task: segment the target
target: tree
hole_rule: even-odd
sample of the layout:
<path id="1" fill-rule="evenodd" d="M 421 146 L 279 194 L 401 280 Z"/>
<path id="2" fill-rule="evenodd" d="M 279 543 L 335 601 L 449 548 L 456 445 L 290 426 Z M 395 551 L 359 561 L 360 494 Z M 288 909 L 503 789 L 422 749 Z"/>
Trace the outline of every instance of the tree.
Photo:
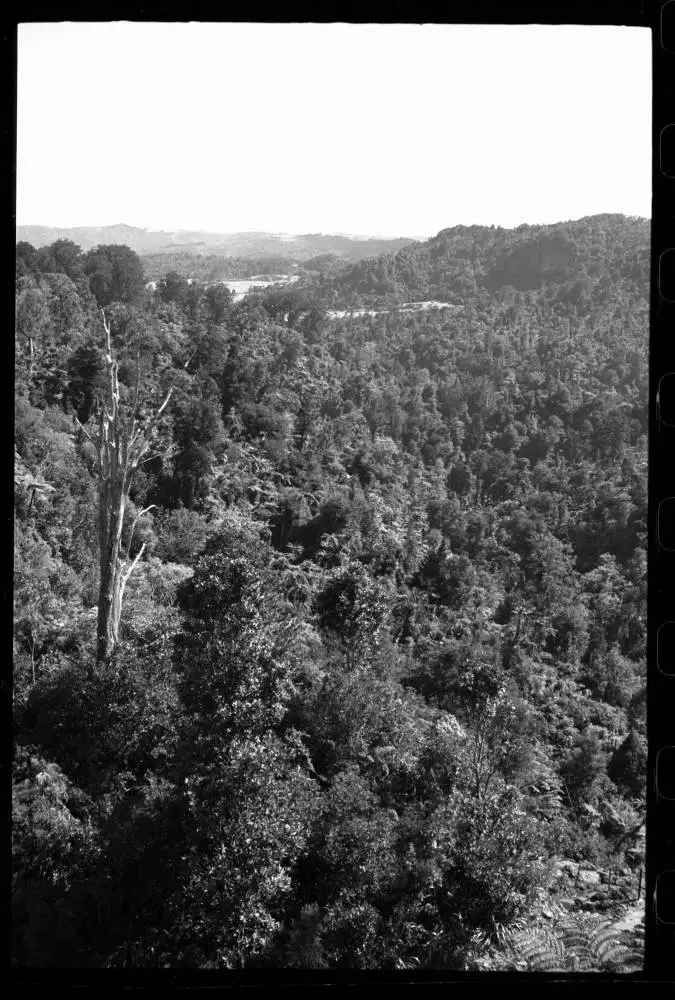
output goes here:
<path id="1" fill-rule="evenodd" d="M 169 271 L 159 283 L 157 289 L 159 295 L 164 302 L 176 302 L 181 308 L 185 305 L 190 287 L 186 278 L 174 271 Z"/>
<path id="2" fill-rule="evenodd" d="M 137 254 L 128 247 L 120 245 L 107 245 L 97 247 L 86 254 L 84 260 L 84 269 L 89 281 L 90 287 L 100 307 L 104 307 L 114 302 L 131 303 L 138 299 L 144 288 L 143 266 Z"/>
<path id="3" fill-rule="evenodd" d="M 178 727 L 179 743 L 172 774 L 179 797 L 186 807 L 183 828 L 175 831 L 172 839 L 182 838 L 179 890 L 163 904 L 164 918 L 157 948 L 169 952 L 172 960 L 216 967 L 240 966 L 267 947 L 277 927 L 275 915 L 293 890 L 292 873 L 311 828 L 318 790 L 307 770 L 306 755 L 297 735 L 285 730 L 284 717 L 292 689 L 293 629 L 265 584 L 265 553 L 248 526 L 239 531 L 231 517 L 196 564 L 194 574 L 179 590 L 179 603 L 185 615 L 184 633 L 176 637 L 176 663 L 184 715 Z"/>
<path id="4" fill-rule="evenodd" d="M 25 241 L 20 241 L 16 244 L 15 259 L 15 270 L 16 278 L 35 276 L 38 271 L 38 251 L 29 243 Z"/>
<path id="5" fill-rule="evenodd" d="M 387 595 L 383 587 L 369 578 L 367 572 L 361 564 L 353 562 L 329 579 L 315 600 L 319 621 L 328 638 L 333 640 L 343 657 L 348 670 L 369 665 L 375 656 L 386 632 L 388 614 Z"/>
<path id="6" fill-rule="evenodd" d="M 571 801 L 578 813 L 584 803 L 593 805 L 597 802 L 606 786 L 607 780 L 606 772 L 607 756 L 595 731 L 590 730 L 583 735 L 579 735 L 574 749 L 560 767 L 560 772 Z"/>
<path id="7" fill-rule="evenodd" d="M 82 249 L 72 241 L 67 239 L 59 239 L 38 253 L 38 262 L 43 273 L 63 273 L 74 281 L 84 276 L 82 264 Z"/>
<path id="8" fill-rule="evenodd" d="M 208 287 L 205 294 L 205 297 L 211 321 L 215 324 L 220 324 L 225 318 L 234 300 L 234 295 L 232 291 L 223 284 L 216 284 Z"/>
<path id="9" fill-rule="evenodd" d="M 611 779 L 623 789 L 633 796 L 643 796 L 645 789 L 647 770 L 647 754 L 646 741 L 632 728 L 627 737 L 614 752 L 607 765 L 607 771 Z"/>
<path id="10" fill-rule="evenodd" d="M 99 405 L 98 429 L 93 438 L 79 421 L 76 421 L 96 450 L 97 461 L 96 470 L 99 487 L 99 530 L 100 576 L 97 633 L 97 663 L 108 662 L 114 654 L 118 639 L 124 593 L 127 583 L 145 548 L 145 542 L 131 561 L 130 550 L 136 523 L 151 507 L 140 510 L 134 519 L 126 552 L 122 552 L 122 532 L 129 493 L 135 474 L 152 456 L 148 455 L 158 430 L 158 426 L 172 393 L 173 385 L 168 391 L 160 405 L 146 414 L 140 398 L 140 365 L 138 365 L 130 402 L 123 403 L 118 378 L 118 363 L 113 355 L 110 328 L 103 311 L 103 320 L 106 337 L 105 369 L 106 383 Z"/>
<path id="11" fill-rule="evenodd" d="M 16 331 L 19 348 L 17 362 L 18 387 L 24 384 L 27 392 L 32 391 L 39 348 L 44 331 L 49 323 L 49 312 L 47 298 L 42 289 L 29 279 L 24 279 L 17 289 L 15 312 Z"/>

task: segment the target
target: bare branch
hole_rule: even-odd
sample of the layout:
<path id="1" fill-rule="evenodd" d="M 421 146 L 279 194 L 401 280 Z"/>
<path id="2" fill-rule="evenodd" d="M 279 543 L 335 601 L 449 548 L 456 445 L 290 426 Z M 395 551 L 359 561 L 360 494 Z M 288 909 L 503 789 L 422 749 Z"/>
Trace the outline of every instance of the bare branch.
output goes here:
<path id="1" fill-rule="evenodd" d="M 154 421 L 157 421 L 168 404 L 174 389 L 174 386 L 172 385 L 169 390 L 163 402 L 157 411 L 155 415 Z"/>
<path id="2" fill-rule="evenodd" d="M 136 358 L 136 374 L 134 390 L 134 395 L 132 409 L 132 422 L 136 412 L 138 404 L 140 380 L 140 341 L 137 345 Z"/>
<path id="3" fill-rule="evenodd" d="M 146 464 L 158 458 L 163 458 L 166 453 L 159 452 L 151 455 L 143 460 L 138 462 L 137 469 L 141 465 Z"/>
<path id="4" fill-rule="evenodd" d="M 131 575 L 142 555 L 146 547 L 146 543 L 144 542 L 133 561 L 121 577 L 120 594 L 120 602 L 127 583 Z"/>
<path id="5" fill-rule="evenodd" d="M 133 520 L 130 534 L 127 549 L 126 558 L 130 558 L 130 551 L 133 538 L 137 522 L 141 517 L 152 509 L 157 507 L 154 503 L 137 513 Z"/>
<path id="6" fill-rule="evenodd" d="M 195 348 L 188 358 L 183 366 L 183 370 L 187 370 L 188 366 L 194 358 L 198 352 L 198 348 Z"/>
<path id="7" fill-rule="evenodd" d="M 635 837 L 640 830 L 645 824 L 645 818 L 643 818 L 638 825 L 624 833 L 614 846 L 614 852 L 617 853 L 620 846 L 627 840 Z"/>
<path id="8" fill-rule="evenodd" d="M 103 319 L 103 323 L 106 336 L 106 360 L 112 361 L 111 331 L 111 329 L 106 319 L 105 313 L 102 307 L 101 311 Z"/>
<path id="9" fill-rule="evenodd" d="M 142 464 L 141 460 L 143 455 L 150 445 L 152 436 L 163 412 L 168 404 L 173 392 L 174 385 L 169 390 L 164 400 L 152 417 L 149 423 L 145 429 L 145 439 L 137 454 L 133 460 L 133 468 L 136 469 Z"/>
<path id="10" fill-rule="evenodd" d="M 75 422 L 78 426 L 83 432 L 89 441 L 94 445 L 96 445 L 96 443 L 93 439 L 89 433 L 76 416 L 74 418 Z"/>

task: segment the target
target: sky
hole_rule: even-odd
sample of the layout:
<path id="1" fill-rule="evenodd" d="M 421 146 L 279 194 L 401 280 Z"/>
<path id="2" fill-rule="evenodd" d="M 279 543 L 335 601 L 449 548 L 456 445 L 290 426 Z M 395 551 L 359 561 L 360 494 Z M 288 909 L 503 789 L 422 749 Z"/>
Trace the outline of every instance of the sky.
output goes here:
<path id="1" fill-rule="evenodd" d="M 126 224 L 157 230 L 195 229 L 212 232 L 343 233 L 424 239 L 454 224 L 512 226 L 563 221 L 601 213 L 651 215 L 651 62 L 649 29 L 613 26 L 312 24 L 68 22 L 18 26 L 17 224 L 69 227 Z"/>

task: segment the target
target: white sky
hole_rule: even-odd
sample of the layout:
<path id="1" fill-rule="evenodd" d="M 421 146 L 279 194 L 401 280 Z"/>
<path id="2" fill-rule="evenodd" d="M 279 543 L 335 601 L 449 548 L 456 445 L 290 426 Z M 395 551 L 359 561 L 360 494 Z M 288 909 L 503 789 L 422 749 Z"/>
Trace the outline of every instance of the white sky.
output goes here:
<path id="1" fill-rule="evenodd" d="M 628 27 L 194 23 L 105 23 L 20 24 L 18 50 L 17 224 L 64 226 L 126 224 L 156 229 L 200 229 L 209 231 L 334 232 L 425 238 L 456 224 L 516 225 L 560 221 L 606 212 L 651 216 L 651 66 L 649 29 Z"/>

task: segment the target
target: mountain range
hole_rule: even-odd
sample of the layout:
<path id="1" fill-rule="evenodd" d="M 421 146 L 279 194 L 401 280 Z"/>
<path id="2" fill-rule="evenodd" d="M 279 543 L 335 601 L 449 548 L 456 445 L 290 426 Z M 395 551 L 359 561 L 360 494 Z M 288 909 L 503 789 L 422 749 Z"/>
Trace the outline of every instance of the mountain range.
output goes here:
<path id="1" fill-rule="evenodd" d="M 230 233 L 215 233 L 200 231 L 154 231 L 123 224 L 99 227 L 75 227 L 17 226 L 17 241 L 26 241 L 38 249 L 61 239 L 71 240 L 86 251 L 97 245 L 116 244 L 126 245 L 139 254 L 175 253 L 179 252 L 197 255 L 214 254 L 225 256 L 254 258 L 272 255 L 300 261 L 307 260 L 321 254 L 329 253 L 350 262 L 395 251 L 415 242 L 408 238 L 385 239 L 377 237 L 340 234 L 290 234 L 259 231 Z"/>

